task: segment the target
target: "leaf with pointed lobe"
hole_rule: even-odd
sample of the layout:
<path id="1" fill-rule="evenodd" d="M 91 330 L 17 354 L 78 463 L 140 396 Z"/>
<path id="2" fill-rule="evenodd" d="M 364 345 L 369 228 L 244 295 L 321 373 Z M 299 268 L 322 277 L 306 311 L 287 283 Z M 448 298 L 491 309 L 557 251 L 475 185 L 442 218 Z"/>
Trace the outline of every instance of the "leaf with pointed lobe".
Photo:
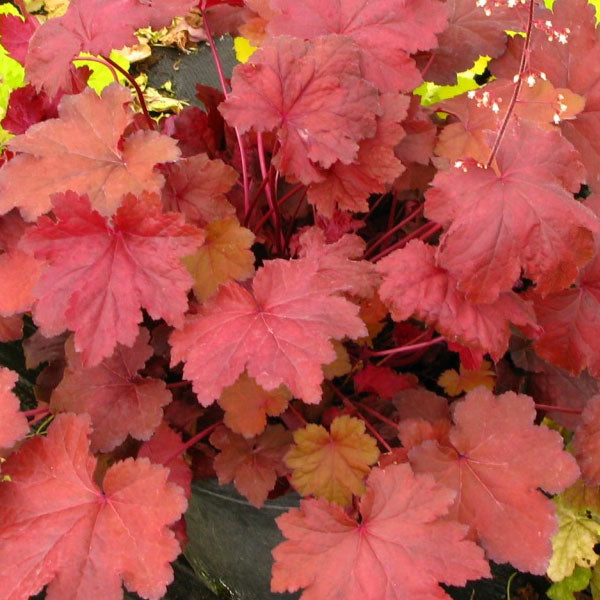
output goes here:
<path id="1" fill-rule="evenodd" d="M 165 174 L 165 185 L 162 192 L 162 196 L 165 210 L 183 213 L 188 221 L 199 226 L 203 226 L 218 219 L 224 219 L 235 215 L 235 209 L 228 201 L 225 195 L 232 187 L 238 179 L 238 174 L 234 169 L 220 160 L 210 160 L 206 154 L 199 154 L 162 167 Z"/>
<path id="2" fill-rule="evenodd" d="M 374 136 L 376 128 L 375 118 L 380 108 L 376 89 L 360 78 L 359 52 L 352 40 L 344 36 L 331 35 L 309 42 L 285 36 L 270 39 L 246 64 L 238 65 L 233 72 L 231 93 L 219 109 L 229 124 L 238 128 L 242 134 L 251 129 L 260 132 L 276 129 L 280 147 L 273 159 L 274 163 L 283 174 L 294 177 L 305 184 L 324 179 L 316 165 L 327 168 L 337 161 L 349 164 L 356 160 L 360 139 Z"/>
<path id="3" fill-rule="evenodd" d="M 210 222 L 205 228 L 206 236 L 204 244 L 193 254 L 183 259 L 183 263 L 194 279 L 194 292 L 198 300 L 204 301 L 215 294 L 220 285 L 234 280 L 243 281 L 251 277 L 254 273 L 255 256 L 251 249 L 255 237 L 252 231 L 241 226 L 235 216 Z"/>
<path id="4" fill-rule="evenodd" d="M 211 444 L 222 451 L 214 458 L 214 466 L 221 485 L 233 482 L 239 492 L 245 496 L 255 507 L 260 508 L 275 485 L 278 476 L 286 475 L 288 469 L 282 460 L 290 445 L 292 434 L 281 425 L 269 425 L 260 436 L 249 439 L 230 431 L 225 427 L 219 427 L 210 437 Z"/>
<path id="5" fill-rule="evenodd" d="M 36 30 L 35 21 L 32 19 L 23 20 L 20 16 L 9 14 L 0 14 L 0 42 L 13 59 L 24 65 L 30 39 Z"/>
<path id="6" fill-rule="evenodd" d="M 523 328 L 533 334 L 538 332 L 532 307 L 511 290 L 503 292 L 490 304 L 474 304 L 458 288 L 457 278 L 447 271 L 437 266 L 435 260 L 435 248 L 417 240 L 412 240 L 404 248 L 395 251 L 378 262 L 377 269 L 384 279 L 379 291 L 380 298 L 389 306 L 394 321 L 401 322 L 414 316 L 432 325 L 450 341 L 457 341 L 466 346 L 485 352 L 489 352 L 494 360 L 499 360 L 506 351 L 511 333 L 510 323 Z"/>
<path id="7" fill-rule="evenodd" d="M 213 157 L 216 153 L 219 146 L 218 140 L 219 136 L 217 132 L 213 130 L 207 113 L 195 106 L 186 106 L 180 113 L 170 116 L 162 122 L 162 133 L 176 139 L 181 152 L 182 157 L 188 158 L 201 153 L 206 153 Z"/>
<path id="8" fill-rule="evenodd" d="M 92 430 L 90 442 L 92 452 L 108 452 L 123 442 L 128 435 L 140 440 L 148 440 L 162 421 L 164 407 L 173 399 L 163 380 L 138 376 L 138 372 L 153 353 L 149 343 L 149 332 L 141 327 L 132 347 L 117 345 L 112 356 L 106 358 L 97 366 L 88 369 L 83 366 L 81 356 L 75 352 L 73 336 L 66 343 L 67 366 L 62 380 L 52 394 L 50 408 L 52 412 L 71 412 L 77 414 L 87 413 L 91 418 Z"/>
<path id="9" fill-rule="evenodd" d="M 152 131 L 138 131 L 122 138 L 124 131 L 133 120 L 135 113 L 127 106 L 131 100 L 131 91 L 115 83 L 107 87 L 100 98 L 90 87 L 78 95 L 62 97 L 59 107 L 59 118 L 32 125 L 25 133 L 10 140 L 9 149 L 20 153 L 0 170 L 0 212 L 6 212 L 17 206 L 27 220 L 32 220 L 51 209 L 51 195 L 69 190 L 88 195 L 95 209 L 106 215 L 114 214 L 125 193 L 158 192 L 165 179 L 153 169 L 156 163 L 174 161 L 179 154 L 175 141 Z M 33 172 L 37 173 L 35 177 L 28 176 Z"/>
<path id="10" fill-rule="evenodd" d="M 375 135 L 360 142 L 357 158 L 351 165 L 337 162 L 324 174 L 325 181 L 310 184 L 308 191 L 308 201 L 317 208 L 320 213 L 326 216 L 332 216 L 334 209 L 362 212 L 368 212 L 368 199 L 371 194 L 385 192 L 387 184 L 393 183 L 395 179 L 401 175 L 405 168 L 395 154 L 394 148 L 405 137 L 405 131 L 400 124 L 407 115 L 408 97 L 395 94 L 383 94 L 380 99 L 383 113 L 376 120 L 377 127 Z"/>
<path id="11" fill-rule="evenodd" d="M 30 80 L 39 90 L 42 86 L 53 97 L 60 88 L 65 88 L 72 59 L 83 51 L 94 55 L 109 55 L 112 49 L 138 43 L 134 34 L 137 29 L 150 26 L 156 29 L 169 25 L 175 16 L 184 16 L 194 5 L 196 0 L 152 0 L 141 2 L 137 0 L 71 0 L 67 12 L 61 17 L 50 19 L 37 29 L 31 39 L 26 59 L 26 66 Z"/>
<path id="12" fill-rule="evenodd" d="M 338 34 L 351 37 L 360 50 L 360 64 L 362 76 L 372 83 L 383 92 L 409 91 L 420 84 L 422 80 L 414 62 L 409 55 L 421 50 L 427 50 L 436 46 L 438 42 L 437 37 L 447 26 L 447 11 L 445 5 L 434 0 L 380 0 L 369 2 L 358 0 L 336 0 L 325 3 L 314 0 L 295 2 L 291 0 L 273 0 L 270 6 L 280 12 L 272 18 L 267 28 L 270 35 L 289 35 L 305 39 L 313 39 L 330 34 Z"/>
<path id="13" fill-rule="evenodd" d="M 291 483 L 302 496 L 311 495 L 331 501 L 346 507 L 351 503 L 352 495 L 360 496 L 365 492 L 364 477 L 370 472 L 370 466 L 376 462 L 379 456 L 376 440 L 365 432 L 365 423 L 360 419 L 343 414 L 332 421 L 329 432 L 321 425 L 311 424 L 294 432 L 294 444 L 285 457 L 285 462 L 292 470 Z"/>
<path id="14" fill-rule="evenodd" d="M 440 240 L 437 263 L 455 277 L 459 288 L 473 302 L 494 302 L 501 293 L 510 291 L 523 270 L 525 276 L 536 281 L 538 292 L 543 295 L 566 288 L 576 278 L 579 268 L 585 265 L 593 255 L 592 231 L 599 231 L 600 225 L 594 214 L 575 200 L 572 194 L 579 190 L 584 174 L 576 150 L 556 131 L 546 131 L 524 121 L 508 127 L 496 157 L 499 173 L 480 167 L 470 160 L 436 176 L 426 198 L 425 216 L 449 227 Z"/>
<path id="15" fill-rule="evenodd" d="M 247 438 L 251 438 L 260 435 L 264 430 L 267 424 L 267 416 L 277 417 L 286 409 L 291 398 L 289 391 L 283 386 L 268 392 L 258 385 L 255 380 L 244 373 L 233 385 L 224 389 L 218 401 L 219 405 L 225 412 L 224 423 L 230 430 Z"/>
<path id="16" fill-rule="evenodd" d="M 138 324 L 142 319 L 142 307 L 155 319 L 163 318 L 170 325 L 181 326 L 188 305 L 187 294 L 192 285 L 192 279 L 180 261 L 203 242 L 204 234 L 194 226 L 184 224 L 182 214 L 162 213 L 160 200 L 156 195 L 127 196 L 111 221 L 94 211 L 87 197 L 71 192 L 53 197 L 55 221 L 41 216 L 36 227 L 27 232 L 23 240 L 24 249 L 47 261 L 34 293 L 37 299 L 33 312 L 34 320 L 48 338 L 67 329 L 75 331 L 75 350 L 82 353 L 83 366 L 96 366 L 106 357 L 110 356 L 118 343 L 124 346 L 132 346 L 138 334 Z"/>
<path id="17" fill-rule="evenodd" d="M 295 591 L 303 587 L 302 600 L 441 600 L 450 599 L 437 582 L 463 586 L 467 580 L 489 576 L 489 567 L 480 548 L 465 538 L 466 531 L 462 525 L 442 518 L 454 499 L 454 492 L 436 484 L 430 476 L 415 475 L 408 464 L 391 464 L 384 469 L 374 468 L 367 481 L 367 491 L 360 501 L 360 524 L 339 507 L 322 499 L 302 500 L 299 509 L 293 509 L 275 519 L 286 540 L 274 549 L 271 588 L 273 592 Z"/>
<path id="18" fill-rule="evenodd" d="M 580 472 L 573 457 L 564 450 L 560 433 L 535 424 L 536 413 L 533 400 L 528 396 L 508 392 L 496 397 L 487 388 L 480 387 L 470 393 L 455 406 L 453 418 L 455 424 L 449 435 L 450 446 L 429 440 L 409 451 L 409 461 L 417 473 L 431 473 L 439 483 L 457 491 L 458 496 L 450 511 L 451 516 L 469 525 L 490 558 L 497 562 L 509 562 L 519 569 L 537 574 L 545 574 L 552 552 L 551 539 L 557 525 L 553 503 L 538 488 L 555 494 L 574 483 Z"/>
<path id="19" fill-rule="evenodd" d="M 317 261 L 319 274 L 331 287 L 343 292 L 347 292 L 355 296 L 368 298 L 372 297 L 379 281 L 374 265 L 368 261 L 361 259 L 364 254 L 366 244 L 362 238 L 355 234 L 345 234 L 333 243 L 327 243 L 325 233 L 318 226 L 304 229 L 298 239 L 298 256 L 302 258 L 307 257 Z"/>
<path id="20" fill-rule="evenodd" d="M 173 454 L 182 447 L 183 443 L 180 435 L 173 430 L 164 420 L 156 429 L 150 439 L 142 444 L 137 454 L 137 458 L 148 458 L 152 463 L 163 465 L 168 468 L 169 472 L 167 481 L 176 484 L 184 491 L 185 497 L 189 499 L 191 492 L 192 471 L 181 454 L 172 460 Z M 168 459 L 169 463 L 165 464 Z"/>
<path id="21" fill-rule="evenodd" d="M 122 583 L 145 598 L 159 600 L 174 577 L 169 563 L 178 556 L 180 548 L 168 526 L 179 518 L 187 504 L 181 487 L 167 483 L 168 470 L 145 459 L 129 459 L 113 464 L 106 473 L 100 490 L 93 478 L 96 460 L 88 451 L 89 420 L 85 417 L 65 414 L 57 416 L 48 429 L 47 437 L 36 436 L 28 441 L 4 463 L 4 473 L 11 478 L 0 486 L 0 539 L 3 549 L 0 559 L 0 573 L 3 583 L 0 593 L 2 600 L 25 598 L 36 594 L 47 584 L 47 600 L 86 600 L 93 598 L 119 600 L 123 597 Z M 14 556 L 21 559 L 15 564 Z"/>
<path id="22" fill-rule="evenodd" d="M 234 383 L 245 369 L 267 392 L 285 384 L 293 395 L 308 403 L 317 403 L 321 400 L 322 366 L 333 361 L 337 357 L 329 339 L 356 338 L 366 334 L 365 326 L 358 316 L 358 307 L 335 293 L 338 291 L 320 277 L 318 263 L 308 258 L 291 261 L 279 260 L 267 261 L 257 272 L 252 283 L 252 291 L 235 282 L 222 285 L 216 295 L 207 300 L 199 309 L 198 314 L 189 317 L 183 329 L 173 332 L 170 340 L 172 348 L 172 365 L 185 360 L 184 377 L 192 382 L 200 404 L 207 406 L 219 397 L 224 388 Z"/>
<path id="23" fill-rule="evenodd" d="M 58 117 L 57 105 L 60 98 L 58 96 L 51 100 L 45 92 L 38 92 L 30 85 L 14 90 L 11 94 L 5 116 L 2 120 L 1 124 L 4 129 L 15 135 L 23 134 L 33 125 L 37 123 Z"/>
<path id="24" fill-rule="evenodd" d="M 20 404 L 19 400 L 12 390 L 18 379 L 18 374 L 4 367 L 0 367 L 0 448 L 6 449 L 10 448 L 18 441 L 24 437 L 29 431 L 27 420 L 24 414 L 20 412 Z"/>
<path id="25" fill-rule="evenodd" d="M 426 78 L 439 84 L 456 85 L 456 74 L 469 69 L 480 56 L 489 56 L 493 58 L 500 56 L 505 49 L 507 41 L 506 31 L 521 31 L 526 24 L 527 14 L 523 6 L 518 3 L 512 6 L 496 2 L 486 2 L 484 6 L 471 0 L 446 0 L 448 15 L 448 25 L 438 36 L 438 43 L 427 59 L 428 68 Z M 486 9 L 491 13 L 486 15 Z"/>

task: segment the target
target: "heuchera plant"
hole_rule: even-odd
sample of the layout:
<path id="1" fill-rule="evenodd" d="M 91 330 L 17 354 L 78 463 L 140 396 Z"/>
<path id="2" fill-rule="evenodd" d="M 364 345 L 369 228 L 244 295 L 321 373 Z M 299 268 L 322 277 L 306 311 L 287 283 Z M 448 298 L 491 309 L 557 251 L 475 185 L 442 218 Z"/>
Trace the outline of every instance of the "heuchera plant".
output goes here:
<path id="1" fill-rule="evenodd" d="M 119 600 L 125 588 L 151 600 L 161 599 L 173 576 L 171 565 L 186 544 L 185 513 L 193 478 L 216 476 L 222 484 L 231 482 L 258 510 L 267 499 L 296 489 L 303 501 L 276 520 L 285 540 L 273 550 L 272 593 L 302 590 L 302 600 L 428 600 L 449 598 L 440 583 L 458 586 L 490 575 L 490 559 L 560 582 L 596 564 L 600 509 L 600 43 L 593 7 L 584 0 L 557 0 L 551 10 L 536 0 L 211 0 L 71 0 L 65 15 L 40 23 L 19 0 L 20 14 L 0 16 L 0 41 L 11 57 L 24 66 L 26 85 L 13 91 L 1 126 L 13 135 L 3 150 L 0 172 L 0 342 L 22 339 L 24 314 L 37 330 L 22 342 L 29 368 L 44 364 L 36 387 L 38 407 L 22 410 L 14 390 L 18 374 L 0 367 L 0 600 L 25 600 L 47 586 L 47 600 Z M 149 112 L 136 81 L 109 57 L 112 50 L 135 43 L 139 27 L 160 28 L 193 9 L 200 14 L 221 82 L 221 90 L 197 86 L 202 104 L 161 120 Z M 470 91 L 426 108 L 412 91 L 425 81 L 450 85 L 481 56 L 489 57 L 488 69 Z M 245 37 L 259 49 L 227 79 L 213 40 L 224 32 Z M 82 57 L 110 68 L 116 80 L 99 94 L 88 85 Z"/>

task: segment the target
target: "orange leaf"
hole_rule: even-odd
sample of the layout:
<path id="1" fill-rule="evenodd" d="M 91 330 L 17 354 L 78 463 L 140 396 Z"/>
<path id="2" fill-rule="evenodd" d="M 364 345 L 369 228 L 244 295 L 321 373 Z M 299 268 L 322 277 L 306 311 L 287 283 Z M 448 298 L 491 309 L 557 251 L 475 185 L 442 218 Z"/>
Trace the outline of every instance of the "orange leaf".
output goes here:
<path id="1" fill-rule="evenodd" d="M 228 218 L 209 223 L 206 227 L 206 242 L 192 255 L 182 260 L 195 281 L 194 290 L 198 299 L 204 301 L 216 292 L 220 284 L 233 280 L 242 281 L 253 275 L 255 258 L 250 248 L 254 241 L 254 234 L 249 230 L 240 226 L 236 218 Z"/>
<path id="2" fill-rule="evenodd" d="M 379 454 L 375 439 L 365 433 L 365 426 L 362 420 L 346 415 L 334 419 L 330 427 L 330 432 L 320 425 L 310 424 L 304 429 L 297 430 L 294 434 L 295 444 L 285 457 L 286 464 L 293 469 L 292 483 L 303 496 L 311 494 L 337 503 L 343 506 L 350 505 L 352 494 L 361 495 L 365 490 L 363 479 L 370 471 L 369 465 L 377 461 Z"/>
<path id="3" fill-rule="evenodd" d="M 292 396 L 284 385 L 272 391 L 265 391 L 255 380 L 244 373 L 233 385 L 224 389 L 218 402 L 225 413 L 224 421 L 228 428 L 237 433 L 241 434 L 248 439 L 263 433 L 267 422 L 267 416 L 279 416 L 285 409 Z"/>
<path id="4" fill-rule="evenodd" d="M 480 368 L 476 370 L 469 370 L 460 365 L 460 373 L 453 369 L 450 369 L 443 372 L 438 379 L 438 383 L 445 391 L 450 396 L 457 396 L 465 392 L 473 391 L 477 386 L 483 386 L 493 391 L 494 386 L 495 371 L 493 371 L 491 362 L 484 360 Z"/>

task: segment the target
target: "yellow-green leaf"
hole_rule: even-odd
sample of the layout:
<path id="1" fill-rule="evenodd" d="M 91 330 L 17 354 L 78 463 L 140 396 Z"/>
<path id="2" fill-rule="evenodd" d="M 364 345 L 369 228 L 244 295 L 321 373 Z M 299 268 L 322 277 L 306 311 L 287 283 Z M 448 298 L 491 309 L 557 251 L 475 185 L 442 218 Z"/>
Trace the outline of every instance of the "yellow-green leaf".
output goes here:
<path id="1" fill-rule="evenodd" d="M 593 517 L 589 517 L 584 510 L 574 508 L 566 504 L 559 495 L 555 500 L 559 528 L 552 540 L 553 552 L 547 572 L 548 576 L 556 583 L 572 575 L 576 566 L 591 567 L 595 565 L 599 557 L 594 551 L 594 546 L 599 541 L 600 525 Z"/>

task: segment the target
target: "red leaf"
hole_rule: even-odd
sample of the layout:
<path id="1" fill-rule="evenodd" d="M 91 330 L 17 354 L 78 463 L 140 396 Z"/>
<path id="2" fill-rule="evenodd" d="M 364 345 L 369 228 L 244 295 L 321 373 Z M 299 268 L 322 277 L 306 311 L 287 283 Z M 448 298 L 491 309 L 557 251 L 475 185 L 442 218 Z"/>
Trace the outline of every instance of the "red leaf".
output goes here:
<path id="1" fill-rule="evenodd" d="M 339 507 L 324 500 L 303 500 L 299 509 L 292 509 L 275 520 L 287 540 L 272 550 L 275 561 L 272 572 L 271 591 L 276 592 L 294 591 L 306 587 L 301 600 L 419 600 L 450 599 L 438 585 L 439 581 L 453 585 L 464 585 L 467 580 L 489 576 L 489 568 L 480 549 L 473 542 L 463 539 L 466 531 L 459 523 L 438 519 L 446 514 L 454 498 L 453 492 L 436 484 L 430 476 L 415 475 L 407 464 L 373 469 L 367 481 L 367 491 L 360 501 L 361 523 L 350 517 Z"/>
<path id="2" fill-rule="evenodd" d="M 168 471 L 144 459 L 119 461 L 108 469 L 100 491 L 92 477 L 97 462 L 88 450 L 89 422 L 83 416 L 59 415 L 51 425 L 46 438 L 37 436 L 27 442 L 6 461 L 4 473 L 11 478 L 0 486 L 0 540 L 3 550 L 0 556 L 0 574 L 2 578 L 1 599 L 25 598 L 36 594 L 48 583 L 47 600 L 88 600 L 95 597 L 104 600 L 122 600 L 121 580 L 132 591 L 152 600 L 161 598 L 174 577 L 169 562 L 175 559 L 181 550 L 167 526 L 177 520 L 187 506 L 181 488 L 167 483 Z"/>
<path id="3" fill-rule="evenodd" d="M 255 507 L 260 508 L 275 485 L 278 476 L 286 474 L 288 469 L 283 462 L 283 458 L 290 446 L 292 434 L 280 425 L 268 426 L 259 437 L 248 439 L 231 432 L 225 427 L 218 428 L 210 437 L 211 444 L 222 451 L 214 458 L 214 467 L 216 471 L 221 485 L 233 482 L 239 492 L 245 496 Z"/>
<path id="4" fill-rule="evenodd" d="M 18 398 L 13 394 L 12 390 L 18 379 L 17 373 L 0 366 L 0 448 L 6 449 L 11 447 L 28 433 L 29 429 L 25 415 L 20 412 L 20 403 Z"/>
<path id="5" fill-rule="evenodd" d="M 324 216 L 332 217 L 335 208 L 357 212 L 368 211 L 368 199 L 371 193 L 382 193 L 386 191 L 386 184 L 391 184 L 404 171 L 404 167 L 393 151 L 395 147 L 405 135 L 404 129 L 400 124 L 407 114 L 408 98 L 394 94 L 386 94 L 381 96 L 383 114 L 377 118 L 377 128 L 374 136 L 361 141 L 356 161 L 348 165 L 337 161 L 325 175 L 325 181 L 311 184 L 308 190 L 308 199 Z"/>
<path id="6" fill-rule="evenodd" d="M 187 221 L 202 227 L 212 221 L 235 215 L 235 209 L 227 200 L 225 195 L 238 179 L 238 174 L 234 169 L 220 160 L 210 160 L 206 154 L 201 154 L 164 166 L 166 181 L 162 194 L 165 210 L 184 213 Z"/>
<path id="7" fill-rule="evenodd" d="M 207 153 L 212 156 L 216 153 L 220 141 L 218 133 L 212 129 L 208 115 L 198 107 L 192 106 L 187 106 L 179 114 L 168 117 L 162 124 L 163 127 L 162 132 L 166 135 L 170 136 L 177 140 L 183 157 L 190 157 L 202 153 Z"/>
<path id="8" fill-rule="evenodd" d="M 80 355 L 75 352 L 72 336 L 67 342 L 66 347 L 68 364 L 61 382 L 51 395 L 50 408 L 54 412 L 88 413 L 92 422 L 91 447 L 93 452 L 108 452 L 123 442 L 129 434 L 135 439 L 148 440 L 161 422 L 164 407 L 171 402 L 172 398 L 163 381 L 150 378 L 144 378 L 137 375 L 154 352 L 148 343 L 150 335 L 146 329 L 141 328 L 132 348 L 118 345 L 113 355 L 103 360 L 97 367 L 84 368 Z"/>
<path id="9" fill-rule="evenodd" d="M 380 367 L 369 364 L 366 368 L 354 376 L 354 388 L 357 393 L 367 392 L 371 392 L 376 394 L 382 398 L 390 399 L 400 391 L 413 388 L 418 383 L 418 379 L 412 374 L 400 374 L 387 367 Z"/>
<path id="10" fill-rule="evenodd" d="M 180 453 L 175 459 L 170 460 L 174 452 L 181 448 L 182 444 L 181 436 L 171 429 L 167 423 L 162 422 L 149 440 L 143 443 L 138 451 L 137 458 L 148 458 L 152 463 L 164 465 L 169 469 L 169 473 L 167 481 L 176 484 L 182 488 L 187 499 L 191 494 L 192 471 Z M 165 463 L 168 459 L 170 461 L 165 465 Z"/>
<path id="11" fill-rule="evenodd" d="M 427 217 L 441 223 L 451 223 L 440 242 L 437 262 L 457 279 L 459 287 L 473 302 L 494 302 L 501 292 L 510 290 L 524 269 L 525 276 L 536 281 L 538 290 L 542 295 L 565 288 L 573 282 L 579 270 L 593 255 L 592 231 L 598 231 L 599 225 L 594 215 L 574 199 L 572 193 L 578 191 L 584 176 L 576 151 L 557 131 L 542 130 L 527 122 L 520 122 L 508 129 L 497 154 L 498 174 L 491 169 L 483 169 L 470 160 L 449 171 L 437 173 L 427 197 L 425 212 Z"/>
<path id="12" fill-rule="evenodd" d="M 57 105 L 58 103 L 58 96 L 54 99 L 50 99 L 45 92 L 37 92 L 33 86 L 27 84 L 27 86 L 13 90 L 11 94 L 5 117 L 2 121 L 2 127 L 15 135 L 24 134 L 33 124 L 58 117 Z"/>
<path id="13" fill-rule="evenodd" d="M 111 221 L 92 210 L 88 198 L 70 192 L 54 197 L 54 212 L 57 222 L 43 216 L 24 238 L 23 247 L 48 261 L 35 292 L 38 299 L 33 311 L 34 318 L 47 338 L 69 329 L 75 332 L 75 350 L 82 353 L 82 365 L 97 366 L 103 358 L 111 355 L 117 343 L 132 346 L 138 334 L 138 324 L 142 319 L 142 306 L 154 319 L 163 318 L 171 325 L 181 326 L 187 306 L 187 293 L 194 282 L 179 260 L 203 242 L 203 233 L 193 226 L 184 224 L 182 215 L 173 213 L 161 214 L 159 197 L 147 195 L 138 198 L 128 194 Z"/>
<path id="14" fill-rule="evenodd" d="M 149 25 L 157 29 L 169 25 L 174 16 L 184 16 L 198 0 L 148 0 L 72 0 L 65 15 L 47 21 L 36 31 L 31 39 L 26 60 L 26 67 L 30 81 L 38 88 L 44 87 L 46 92 L 51 96 L 55 95 L 59 89 L 67 87 L 72 59 L 81 52 L 86 52 L 96 55 L 109 55 L 112 49 L 136 44 L 135 30 Z"/>
<path id="15" fill-rule="evenodd" d="M 521 31 L 526 23 L 526 10 L 521 4 L 510 6 L 489 2 L 481 6 L 471 0 L 447 0 L 446 4 L 449 15 L 447 28 L 439 34 L 437 47 L 432 52 L 432 57 L 427 70 L 427 80 L 442 84 L 456 85 L 456 74 L 470 68 L 480 55 L 494 57 L 500 56 L 506 47 L 507 36 L 506 31 Z"/>
<path id="16" fill-rule="evenodd" d="M 379 281 L 374 265 L 367 260 L 360 260 L 364 253 L 366 243 L 356 234 L 346 234 L 334 243 L 327 244 L 325 232 L 317 227 L 305 228 L 298 238 L 299 256 L 310 258 L 318 263 L 318 274 L 332 289 L 349 293 L 356 296 L 367 298 L 372 297 Z"/>
<path id="17" fill-rule="evenodd" d="M 529 53 L 530 64 L 535 67 L 535 77 L 542 71 L 555 87 L 567 88 L 585 98 L 585 107 L 574 120 L 561 121 L 560 126 L 562 133 L 573 145 L 578 152 L 587 172 L 586 183 L 595 191 L 600 191 L 600 117 L 598 113 L 600 98 L 600 89 L 596 70 L 586 68 L 586 64 L 597 64 L 600 60 L 600 45 L 596 33 L 596 24 L 594 7 L 585 0 L 557 0 L 553 5 L 553 12 L 538 7 L 536 18 L 542 23 L 550 21 L 549 35 L 537 31 L 532 37 Z M 507 53 L 499 60 L 490 65 L 494 75 L 511 78 L 517 73 L 522 47 L 522 37 L 510 39 Z M 566 33 L 566 43 L 559 42 L 553 31 Z"/>
<path id="18" fill-rule="evenodd" d="M 549 405 L 578 410 L 582 410 L 593 395 L 600 394 L 600 381 L 590 376 L 587 372 L 583 372 L 579 377 L 571 377 L 568 372 L 545 363 L 543 369 L 539 372 L 530 375 L 528 392 L 534 397 L 537 402 Z M 548 416 L 566 428 L 573 430 L 580 424 L 581 418 L 579 414 L 571 414 L 558 411 L 549 411 Z"/>
<path id="19" fill-rule="evenodd" d="M 581 416 L 581 424 L 576 431 L 573 441 L 573 452 L 580 466 L 583 477 L 587 485 L 600 485 L 600 395 L 595 395 L 588 402 Z"/>
<path id="20" fill-rule="evenodd" d="M 600 377 L 600 340 L 598 334 L 600 330 L 600 236 L 596 235 L 596 253 L 592 261 L 582 270 L 575 286 L 543 298 L 534 293 L 528 296 L 533 299 L 537 318 L 544 331 L 543 335 L 535 342 L 534 347 L 537 353 L 547 361 L 568 371 L 574 375 L 579 375 L 586 367 L 593 377 Z M 598 215 L 600 196 L 587 198 L 586 204 Z"/>
<path id="21" fill-rule="evenodd" d="M 512 291 L 503 292 L 490 304 L 475 304 L 469 301 L 458 288 L 456 278 L 450 273 L 435 265 L 434 248 L 418 240 L 412 240 L 405 248 L 397 250 L 380 261 L 377 266 L 384 279 L 379 291 L 380 297 L 390 308 L 393 319 L 399 323 L 414 315 L 432 325 L 448 339 L 490 354 L 495 360 L 499 360 L 507 349 L 510 335 L 510 323 L 522 327 L 536 334 L 535 316 L 531 307 Z"/>
<path id="22" fill-rule="evenodd" d="M 197 315 L 190 317 L 182 331 L 175 331 L 171 337 L 173 365 L 185 360 L 184 377 L 192 381 L 199 401 L 206 406 L 219 397 L 223 388 L 234 383 L 244 370 L 269 392 L 283 384 L 297 397 L 308 403 L 317 403 L 321 400 L 322 365 L 331 363 L 337 357 L 330 339 L 357 338 L 366 334 L 366 327 L 358 317 L 358 307 L 335 294 L 335 290 L 320 276 L 317 262 L 307 258 L 294 261 L 276 260 L 266 262 L 253 279 L 252 293 L 240 284 L 233 282 L 221 286 L 218 292 L 201 306 Z"/>
<path id="23" fill-rule="evenodd" d="M 29 19 L 25 21 L 18 16 L 3 13 L 0 17 L 0 42 L 8 52 L 10 56 L 20 63 L 24 65 L 30 39 L 36 30 L 35 19 Z"/>
<path id="24" fill-rule="evenodd" d="M 225 413 L 224 422 L 230 430 L 247 438 L 252 438 L 261 434 L 267 425 L 267 416 L 278 416 L 288 407 L 288 403 L 291 398 L 288 390 L 283 386 L 270 392 L 266 391 L 244 373 L 233 385 L 224 389 L 218 402 Z"/>
<path id="25" fill-rule="evenodd" d="M 277 35 L 289 35 L 304 39 L 314 39 L 327 34 L 339 34 L 351 37 L 360 49 L 360 63 L 363 76 L 384 92 L 410 91 L 421 83 L 421 76 L 409 54 L 437 46 L 437 35 L 447 26 L 447 10 L 443 4 L 434 0 L 379 0 L 371 3 L 360 0 L 338 0 L 325 5 L 319 0 L 305 0 L 301 2 L 290 0 L 272 0 L 271 6 L 283 13 L 274 17 L 268 27 L 269 33 Z"/>
<path id="26" fill-rule="evenodd" d="M 101 99 L 91 87 L 78 95 L 62 97 L 59 107 L 59 117 L 31 126 L 25 134 L 13 138 L 8 144 L 12 151 L 22 152 L 0 170 L 0 212 L 4 213 L 18 206 L 25 218 L 32 220 L 51 209 L 50 195 L 69 190 L 89 195 L 94 208 L 105 214 L 112 214 L 119 205 L 124 194 L 159 191 L 163 184 L 163 177 L 152 169 L 156 163 L 175 160 L 179 155 L 175 141 L 156 132 L 138 131 L 122 139 L 124 131 L 133 120 L 134 113 L 127 105 L 131 100 L 131 91 L 114 83 L 104 90 Z"/>
<path id="27" fill-rule="evenodd" d="M 42 262 L 19 250 L 0 254 L 0 281 L 2 281 L 2 293 L 0 297 L 0 316 L 7 317 L 17 313 L 29 311 L 34 301 L 33 289 L 39 278 L 42 268 Z"/>
<path id="28" fill-rule="evenodd" d="M 490 558 L 497 562 L 511 562 L 517 569 L 538 574 L 545 574 L 552 551 L 551 538 L 557 527 L 554 505 L 538 488 L 555 494 L 574 483 L 580 472 L 573 457 L 564 451 L 562 438 L 558 432 L 534 424 L 536 413 L 534 403 L 530 397 L 509 392 L 497 397 L 481 386 L 458 402 L 454 411 L 454 426 L 449 436 L 451 445 L 440 446 L 437 442 L 427 441 L 410 451 L 409 460 L 418 473 L 431 473 L 438 482 L 457 491 L 458 495 L 450 514 L 471 526 Z"/>
<path id="29" fill-rule="evenodd" d="M 309 43 L 289 37 L 278 37 L 270 40 L 245 64 L 236 66 L 232 79 L 232 93 L 219 108 L 227 121 L 243 133 L 253 128 L 256 132 L 269 131 L 278 128 L 278 136 L 281 146 L 273 158 L 274 163 L 281 172 L 295 177 L 306 184 L 323 179 L 314 162 L 327 169 L 338 160 L 347 165 L 356 159 L 359 140 L 375 135 L 375 117 L 379 110 L 377 90 L 360 78 L 358 49 L 350 38 L 342 36 L 326 36 Z"/>

